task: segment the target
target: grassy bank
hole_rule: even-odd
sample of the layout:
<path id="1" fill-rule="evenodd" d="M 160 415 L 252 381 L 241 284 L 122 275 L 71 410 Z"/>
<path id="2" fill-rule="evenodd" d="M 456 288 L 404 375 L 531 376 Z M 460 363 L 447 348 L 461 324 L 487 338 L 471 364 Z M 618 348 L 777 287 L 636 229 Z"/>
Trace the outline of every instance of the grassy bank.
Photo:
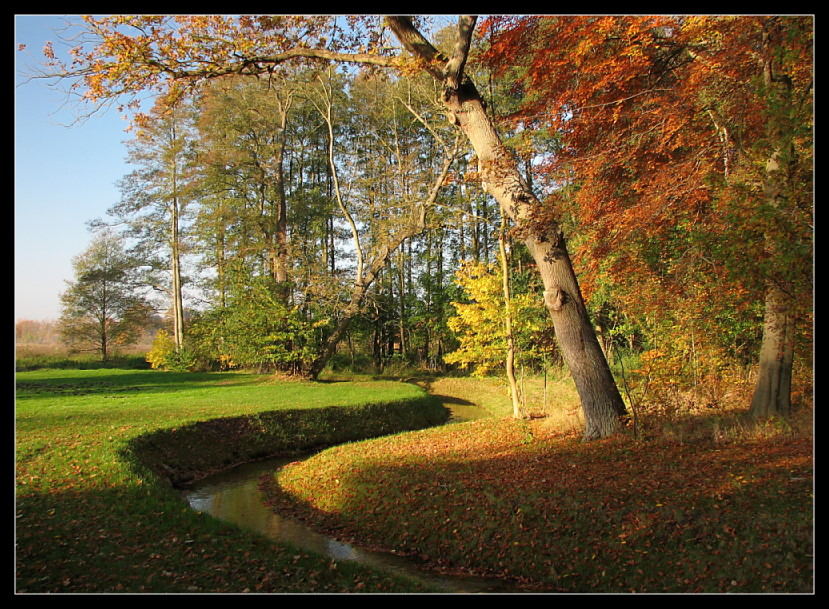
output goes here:
<path id="1" fill-rule="evenodd" d="M 587 444 L 559 418 L 517 421 L 509 418 L 491 418 L 336 447 L 288 467 L 263 484 L 275 506 L 352 541 L 425 558 L 437 570 L 507 577 L 530 590 L 553 592 L 635 592 L 708 593 L 811 592 L 813 588 L 813 503 L 811 413 L 803 410 L 794 421 L 753 424 L 738 414 L 723 414 L 674 424 L 672 434 L 639 442 L 625 436 Z M 486 386 L 471 394 L 469 382 L 459 384 L 467 396 L 486 393 Z M 452 382 L 439 385 L 444 394 L 451 392 Z"/>
<path id="2" fill-rule="evenodd" d="M 324 530 L 362 544 L 420 556 L 439 570 L 505 577 L 533 592 L 810 592 L 813 588 L 813 508 L 811 412 L 803 409 L 793 421 L 756 425 L 726 413 L 671 424 L 671 434 L 637 441 L 627 435 L 590 444 L 581 442 L 570 389 L 562 378 L 550 382 L 543 418 L 517 421 L 504 416 L 511 408 L 503 387 L 497 381 L 462 378 L 424 378 L 416 381 L 452 408 L 481 404 L 493 417 L 442 427 L 397 433 L 441 421 L 445 413 L 414 384 L 375 380 L 317 383 L 286 382 L 243 373 L 180 374 L 141 370 L 61 370 L 22 372 L 17 375 L 16 451 L 17 592 L 418 592 L 423 588 L 349 563 L 333 563 L 250 534 L 189 509 L 170 486 L 169 478 L 186 480 L 230 464 L 298 448 L 345 442 L 279 472 L 275 482 L 264 482 L 273 503 Z M 354 439 L 395 433 L 363 442 Z"/>
<path id="3" fill-rule="evenodd" d="M 182 374 L 143 370 L 101 369 L 95 370 L 45 369 L 17 374 L 16 417 L 16 591 L 23 592 L 301 592 L 410 591 L 417 586 L 348 563 L 338 565 L 242 531 L 189 509 L 163 475 L 165 466 L 189 476 L 297 446 L 300 435 L 307 446 L 353 439 L 354 419 L 362 421 L 359 431 L 365 437 L 432 423 L 443 411 L 416 386 L 393 382 L 327 383 L 276 382 L 267 377 L 242 373 Z M 211 424 L 222 432 L 196 441 Z M 350 438 L 337 430 L 352 429 Z"/>

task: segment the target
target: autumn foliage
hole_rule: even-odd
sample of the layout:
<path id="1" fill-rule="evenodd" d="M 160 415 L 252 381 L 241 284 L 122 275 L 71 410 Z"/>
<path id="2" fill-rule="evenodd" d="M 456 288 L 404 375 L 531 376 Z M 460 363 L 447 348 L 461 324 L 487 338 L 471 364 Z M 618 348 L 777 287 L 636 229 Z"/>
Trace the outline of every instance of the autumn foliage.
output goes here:
<path id="1" fill-rule="evenodd" d="M 757 360 L 765 290 L 769 282 L 785 286 L 791 312 L 798 320 L 797 348 L 802 355 L 810 351 L 812 215 L 812 21 L 806 17 L 600 17 L 495 17 L 484 24 L 490 45 L 484 57 L 497 74 L 514 76 L 514 93 L 523 100 L 509 120 L 561 139 L 559 153 L 547 156 L 538 168 L 548 181 L 569 184 L 571 189 L 553 192 L 544 205 L 570 215 L 577 249 L 576 261 L 585 295 L 599 314 L 616 313 L 646 350 L 641 382 L 657 373 L 682 389 L 709 386 L 707 379 L 722 379 L 725 367 L 745 366 Z M 785 169 L 769 175 L 768 161 L 785 149 Z M 716 403 L 723 395 L 706 397 L 697 391 L 691 402 Z M 778 196 L 768 198 L 772 185 Z"/>
<path id="2" fill-rule="evenodd" d="M 812 326 L 814 20 L 808 16 L 707 16 L 703 15 L 585 16 L 494 15 L 481 22 L 473 38 L 464 96 L 448 82 L 448 54 L 465 29 L 455 28 L 437 51 L 417 31 L 418 21 L 402 18 L 303 16 L 137 15 L 85 17 L 82 27 L 90 42 L 71 49 L 71 62 L 60 61 L 51 46 L 44 52 L 53 76 L 68 78 L 84 99 L 95 105 L 153 92 L 169 103 L 225 77 L 259 76 L 276 83 L 291 60 L 359 64 L 361 69 L 392 68 L 401 80 L 427 75 L 443 86 L 442 108 L 466 134 L 479 159 L 477 179 L 489 179 L 488 197 L 500 191 L 499 212 L 508 216 L 521 207 L 517 236 L 547 235 L 562 228 L 562 259 L 575 268 L 571 302 L 580 290 L 592 318 L 578 329 L 582 335 L 597 327 L 609 358 L 619 355 L 621 346 L 642 359 L 624 380 L 627 401 L 662 412 L 681 404 L 691 410 L 728 401 L 745 401 L 767 369 L 774 369 L 783 412 L 788 411 L 793 367 L 799 392 L 810 393 Z M 529 187 L 510 205 L 493 167 L 504 161 L 514 188 Z M 510 154 L 468 119 L 474 107 L 478 123 L 491 119 L 499 127 Z M 608 372 L 603 392 L 582 391 L 582 402 L 589 403 L 592 392 L 612 397 L 614 417 L 621 405 Z M 558 346 L 568 345 L 570 361 L 582 343 L 565 340 L 572 332 L 558 327 Z M 588 366 L 571 365 L 571 371 L 606 369 L 597 354 Z M 774 326 L 782 327 L 779 349 L 771 342 Z M 496 152 L 500 162 L 491 166 L 479 160 Z M 535 261 L 540 275 L 542 267 L 550 262 L 543 256 Z M 475 19 L 462 17 L 457 24 L 475 25 Z M 526 250 L 537 252 L 545 237 Z M 517 180 L 518 162 L 527 179 Z"/>

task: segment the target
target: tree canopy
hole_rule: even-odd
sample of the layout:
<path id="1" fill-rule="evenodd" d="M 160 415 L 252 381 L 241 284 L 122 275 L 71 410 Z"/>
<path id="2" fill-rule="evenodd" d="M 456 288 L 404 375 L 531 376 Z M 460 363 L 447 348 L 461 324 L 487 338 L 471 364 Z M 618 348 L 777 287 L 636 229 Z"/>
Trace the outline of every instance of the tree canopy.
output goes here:
<path id="1" fill-rule="evenodd" d="M 628 413 L 608 361 L 624 350 L 642 357 L 633 374 L 655 410 L 686 402 L 698 407 L 718 402 L 722 378 L 746 385 L 745 369 L 757 369 L 752 409 L 758 416 L 788 411 L 795 360 L 810 366 L 813 227 L 813 18 L 794 16 L 521 16 L 459 17 L 455 25 L 425 36 L 428 19 L 397 16 L 129 16 L 84 17 L 67 60 L 47 46 L 44 76 L 62 79 L 91 108 L 110 103 L 138 109 L 142 95 L 158 96 L 153 112 L 136 115 L 137 140 L 149 137 L 188 106 L 176 150 L 187 151 L 187 169 L 178 170 L 177 201 L 192 201 L 192 223 L 176 251 L 192 251 L 198 260 L 192 280 L 202 294 L 188 347 L 215 361 L 290 367 L 314 378 L 347 346 L 351 362 L 366 356 L 379 366 L 397 359 L 434 367 L 462 361 L 486 371 L 505 347 L 503 336 L 483 337 L 498 310 L 495 284 L 484 294 L 487 264 L 496 260 L 497 228 L 503 219 L 512 223 L 509 288 L 523 304 L 499 309 L 514 313 L 517 344 L 536 363 L 551 354 L 547 337 L 555 335 L 554 358 L 568 365 L 583 404 L 587 439 L 618 432 Z M 169 201 L 169 192 L 149 189 L 146 171 L 123 205 Z M 139 223 L 158 237 L 165 232 Z"/>

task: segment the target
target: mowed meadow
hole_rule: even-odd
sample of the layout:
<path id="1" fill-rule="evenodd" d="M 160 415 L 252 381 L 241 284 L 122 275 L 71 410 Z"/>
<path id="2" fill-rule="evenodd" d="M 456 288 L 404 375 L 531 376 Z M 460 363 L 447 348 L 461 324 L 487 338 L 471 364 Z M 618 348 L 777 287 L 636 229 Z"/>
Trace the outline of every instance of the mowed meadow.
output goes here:
<path id="1" fill-rule="evenodd" d="M 128 170 L 91 219 L 89 244 L 73 258 L 56 322 L 18 320 L 15 340 L 43 351 L 16 353 L 16 591 L 26 593 L 414 593 L 468 591 L 564 594 L 808 594 L 814 592 L 814 17 L 809 15 L 679 15 L 292 15 L 69 15 L 57 37 L 83 46 L 44 44 L 25 85 L 49 84 L 77 92 L 79 117 L 113 105 L 125 111 L 131 138 L 124 143 Z M 265 519 L 288 518 L 298 530 L 420 565 L 431 577 L 337 554 L 253 532 L 190 508 L 184 494 L 217 471 L 236 481 L 255 470 L 239 489 Z M 59 341 L 69 353 L 45 351 Z"/>
<path id="2" fill-rule="evenodd" d="M 408 381 L 342 377 L 314 383 L 240 372 L 197 373 L 115 368 L 88 369 L 48 368 L 16 373 L 16 588 L 18 592 L 219 592 L 357 592 L 374 593 L 429 592 L 423 585 L 348 562 L 337 562 L 280 544 L 189 509 L 172 484 L 272 454 L 296 454 L 332 446 L 266 477 L 261 484 L 274 508 L 334 537 L 418 558 L 431 569 L 446 574 L 474 574 L 504 578 L 512 589 L 529 592 L 811 592 L 813 588 L 813 498 L 811 409 L 805 408 L 787 422 L 753 424 L 736 414 L 723 412 L 689 421 L 675 421 L 668 432 L 637 438 L 630 434 L 584 443 L 570 413 L 574 391 L 565 378 L 548 384 L 548 409 L 529 419 L 511 419 L 508 391 L 498 379 L 419 377 Z M 485 417 L 445 424 L 450 410 L 476 407 Z"/>

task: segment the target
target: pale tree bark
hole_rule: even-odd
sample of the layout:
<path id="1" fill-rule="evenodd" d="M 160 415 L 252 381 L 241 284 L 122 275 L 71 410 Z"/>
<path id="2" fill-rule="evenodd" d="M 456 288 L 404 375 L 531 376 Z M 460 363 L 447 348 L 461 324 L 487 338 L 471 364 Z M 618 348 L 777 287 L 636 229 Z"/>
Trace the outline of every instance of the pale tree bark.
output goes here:
<path id="1" fill-rule="evenodd" d="M 423 68 L 445 86 L 444 104 L 452 120 L 467 137 L 478 157 L 479 171 L 484 189 L 499 203 L 502 213 L 508 216 L 522 232 L 523 239 L 537 266 L 545 289 L 544 301 L 553 322 L 561 352 L 574 380 L 581 402 L 585 420 L 584 438 L 589 440 L 608 436 L 620 431 L 626 409 L 589 319 L 560 225 L 553 221 L 542 227 L 534 226 L 531 221 L 532 209 L 540 209 L 540 203 L 521 175 L 516 160 L 504 146 L 487 114 L 481 97 L 473 83 L 459 72 L 464 63 L 457 57 L 467 49 L 476 18 L 462 15 L 459 19 L 459 42 L 455 45 L 452 58 L 447 58 L 433 47 L 414 27 L 408 17 L 388 17 L 386 21 L 405 48 L 419 60 Z"/>
<path id="2" fill-rule="evenodd" d="M 750 414 L 757 418 L 789 414 L 791 409 L 791 387 L 794 345 L 795 341 L 793 303 L 791 297 L 773 277 L 766 280 L 766 292 L 763 336 L 761 345 L 758 377 L 750 407 Z M 771 209 L 778 210 L 785 204 L 787 171 L 787 165 L 793 163 L 795 154 L 790 129 L 784 117 L 791 107 L 791 80 L 785 75 L 776 74 L 774 69 L 769 29 L 763 32 L 763 83 L 767 94 L 779 108 L 771 113 L 768 119 L 768 135 L 773 148 L 764 168 L 764 198 Z M 766 253 L 772 260 L 779 257 L 773 237 L 766 234 Z"/>
<path id="3" fill-rule="evenodd" d="M 183 300 L 181 273 L 180 233 L 179 228 L 179 206 L 178 197 L 174 196 L 172 201 L 171 220 L 171 268 L 172 280 L 171 284 L 173 311 L 173 330 L 175 347 L 177 351 L 182 349 L 184 341 L 184 323 Z"/>
<path id="4" fill-rule="evenodd" d="M 174 342 L 176 351 L 180 351 L 184 344 L 184 318 L 181 267 L 180 204 L 178 186 L 178 155 L 173 154 L 171 158 L 170 166 L 172 193 L 170 204 L 170 240 L 171 262 L 171 295 L 173 322 L 173 330 Z M 178 138 L 175 120 L 172 121 L 171 128 L 171 141 L 175 150 Z"/>
<path id="5" fill-rule="evenodd" d="M 272 175 L 274 176 L 276 197 L 276 211 L 274 245 L 274 250 L 272 254 L 272 270 L 273 276 L 279 288 L 281 298 L 287 304 L 290 292 L 289 279 L 287 205 L 284 170 L 285 143 L 289 112 L 293 104 L 294 91 L 290 89 L 280 97 L 279 92 L 275 93 L 278 109 L 278 140 L 272 165 Z"/>
<path id="6" fill-rule="evenodd" d="M 499 239 L 499 249 L 502 274 L 502 288 L 504 299 L 504 322 L 507 344 L 507 353 L 505 363 L 506 373 L 509 384 L 514 418 L 522 418 L 521 407 L 521 396 L 515 374 L 515 344 L 512 323 L 511 296 L 509 268 L 509 264 L 505 242 L 506 238 L 506 216 L 502 216 L 502 221 Z"/>
<path id="7" fill-rule="evenodd" d="M 316 380 L 335 352 L 338 344 L 345 336 L 352 321 L 361 311 L 369 289 L 383 269 L 388 266 L 391 256 L 407 239 L 420 233 L 425 230 L 427 209 L 436 201 L 439 192 L 458 153 L 459 146 L 457 141 L 452 151 L 445 147 L 447 152 L 442 169 L 425 200 L 414 203 L 408 221 L 399 226 L 396 233 L 390 236 L 376 250 L 370 260 L 362 245 L 357 225 L 342 196 L 334 153 L 334 137 L 332 112 L 333 94 L 321 78 L 320 96 L 318 100 L 312 100 L 325 123 L 328 133 L 328 158 L 334 190 L 334 196 L 341 213 L 351 231 L 356 260 L 356 269 L 348 304 L 344 308 L 334 329 L 327 338 L 318 355 L 310 365 L 306 373 L 309 378 Z"/>

